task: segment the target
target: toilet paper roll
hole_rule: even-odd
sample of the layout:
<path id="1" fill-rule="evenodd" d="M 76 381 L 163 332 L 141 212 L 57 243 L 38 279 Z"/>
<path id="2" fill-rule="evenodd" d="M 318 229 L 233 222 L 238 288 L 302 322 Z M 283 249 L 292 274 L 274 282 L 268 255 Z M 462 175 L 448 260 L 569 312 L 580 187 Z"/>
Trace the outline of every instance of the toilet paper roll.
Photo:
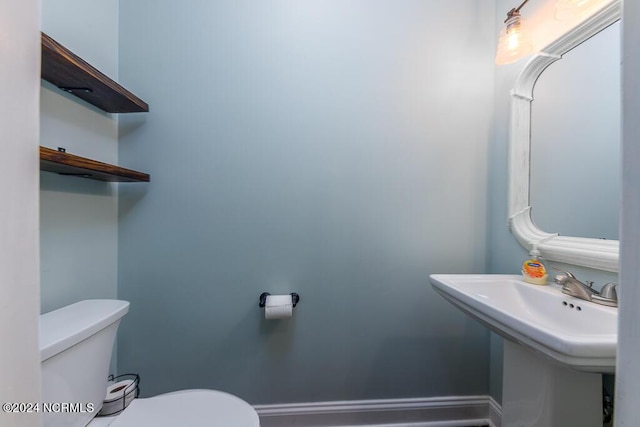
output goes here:
<path id="1" fill-rule="evenodd" d="M 120 381 L 111 385 L 107 388 L 106 396 L 104 400 L 109 401 L 121 398 L 127 394 L 127 398 L 132 391 L 135 391 L 135 389 L 132 385 L 134 381 L 130 379 L 125 379 L 127 380 Z"/>
<path id="2" fill-rule="evenodd" d="M 288 318 L 292 316 L 293 303 L 292 302 L 292 295 L 270 295 L 266 297 L 265 312 L 265 319 L 279 319 Z"/>
<path id="3" fill-rule="evenodd" d="M 98 415 L 103 416 L 113 415 L 120 412 L 129 405 L 136 395 L 136 385 L 133 385 L 134 380 L 127 379 L 110 385 L 107 389 L 106 396 L 104 400 L 103 405 Z"/>

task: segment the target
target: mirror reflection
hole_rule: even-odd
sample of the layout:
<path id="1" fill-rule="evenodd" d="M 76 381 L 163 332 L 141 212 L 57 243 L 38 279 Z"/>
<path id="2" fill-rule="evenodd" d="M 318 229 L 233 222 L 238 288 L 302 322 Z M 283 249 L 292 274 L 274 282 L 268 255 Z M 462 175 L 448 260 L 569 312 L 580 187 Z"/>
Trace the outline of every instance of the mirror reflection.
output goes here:
<path id="1" fill-rule="evenodd" d="M 620 156 L 621 134 L 620 51 L 620 23 L 616 22 L 567 53 L 559 60 L 550 65 L 540 76 L 534 88 L 531 116 L 530 204 L 533 221 L 540 229 L 562 235 L 618 240 L 618 222 L 621 185 Z"/>

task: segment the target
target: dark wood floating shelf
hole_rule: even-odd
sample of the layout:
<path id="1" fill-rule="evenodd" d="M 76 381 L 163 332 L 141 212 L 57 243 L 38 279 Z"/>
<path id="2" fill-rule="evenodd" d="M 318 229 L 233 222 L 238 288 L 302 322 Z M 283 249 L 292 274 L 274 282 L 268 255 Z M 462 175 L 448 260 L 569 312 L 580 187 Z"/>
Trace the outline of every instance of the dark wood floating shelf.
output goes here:
<path id="1" fill-rule="evenodd" d="M 150 177 L 148 174 L 116 166 L 48 148 L 40 146 L 40 169 L 44 171 L 54 172 L 64 175 L 75 176 L 103 181 L 118 182 L 150 182 Z"/>
<path id="2" fill-rule="evenodd" d="M 89 64 L 44 33 L 42 33 L 42 54 L 41 77 L 62 89 L 90 103 L 107 112 L 114 113 L 149 112 L 148 104 Z"/>

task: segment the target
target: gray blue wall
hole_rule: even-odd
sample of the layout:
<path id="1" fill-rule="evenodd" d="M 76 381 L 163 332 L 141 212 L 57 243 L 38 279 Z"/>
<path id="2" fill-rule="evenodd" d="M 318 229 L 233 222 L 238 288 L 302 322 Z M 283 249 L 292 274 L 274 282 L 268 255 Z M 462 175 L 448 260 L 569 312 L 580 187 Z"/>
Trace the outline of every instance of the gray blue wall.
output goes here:
<path id="1" fill-rule="evenodd" d="M 84 299 L 97 298 L 117 298 L 118 209 L 117 185 L 103 182 L 63 176 L 48 172 L 40 172 L 41 311 L 47 312 Z M 118 140 L 117 115 L 112 115 L 61 91 L 50 83 L 42 81 L 40 92 L 40 145 L 51 148 L 64 147 L 70 153 L 109 163 L 118 163 Z M 42 30 L 107 75 L 117 80 L 118 56 L 118 0 L 102 0 L 98 3 L 81 0 L 42 0 Z"/>
<path id="2" fill-rule="evenodd" d="M 119 363 L 122 371 L 141 373 L 145 395 L 192 387 L 220 388 L 256 403 L 485 394 L 489 391 L 489 343 L 487 330 L 456 310 L 433 292 L 428 281 L 429 273 L 486 272 L 488 153 L 493 94 L 494 9 L 492 0 L 443 2 L 373 0 L 254 1 L 192 1 L 187 5 L 163 0 L 139 0 L 120 3 L 120 81 L 151 104 L 150 114 L 120 117 L 120 164 L 151 173 L 151 184 L 120 186 L 118 297 L 131 301 L 131 311 L 120 328 Z M 261 292 L 300 293 L 302 300 L 290 321 L 264 321 L 256 300 Z"/>

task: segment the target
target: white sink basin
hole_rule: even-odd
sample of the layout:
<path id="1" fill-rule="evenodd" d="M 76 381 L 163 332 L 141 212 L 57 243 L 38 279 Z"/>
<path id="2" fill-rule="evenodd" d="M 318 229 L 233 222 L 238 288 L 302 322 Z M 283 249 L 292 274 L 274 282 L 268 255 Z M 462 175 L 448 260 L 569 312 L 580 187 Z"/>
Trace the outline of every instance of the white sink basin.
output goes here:
<path id="1" fill-rule="evenodd" d="M 451 303 L 505 338 L 523 344 L 556 360 L 581 371 L 611 373 L 615 371 L 615 364 L 617 340 L 617 309 L 598 305 L 563 294 L 560 287 L 554 284 L 545 286 L 531 285 L 521 280 L 520 276 L 510 275 L 431 275 L 430 279 L 434 288 Z"/>

